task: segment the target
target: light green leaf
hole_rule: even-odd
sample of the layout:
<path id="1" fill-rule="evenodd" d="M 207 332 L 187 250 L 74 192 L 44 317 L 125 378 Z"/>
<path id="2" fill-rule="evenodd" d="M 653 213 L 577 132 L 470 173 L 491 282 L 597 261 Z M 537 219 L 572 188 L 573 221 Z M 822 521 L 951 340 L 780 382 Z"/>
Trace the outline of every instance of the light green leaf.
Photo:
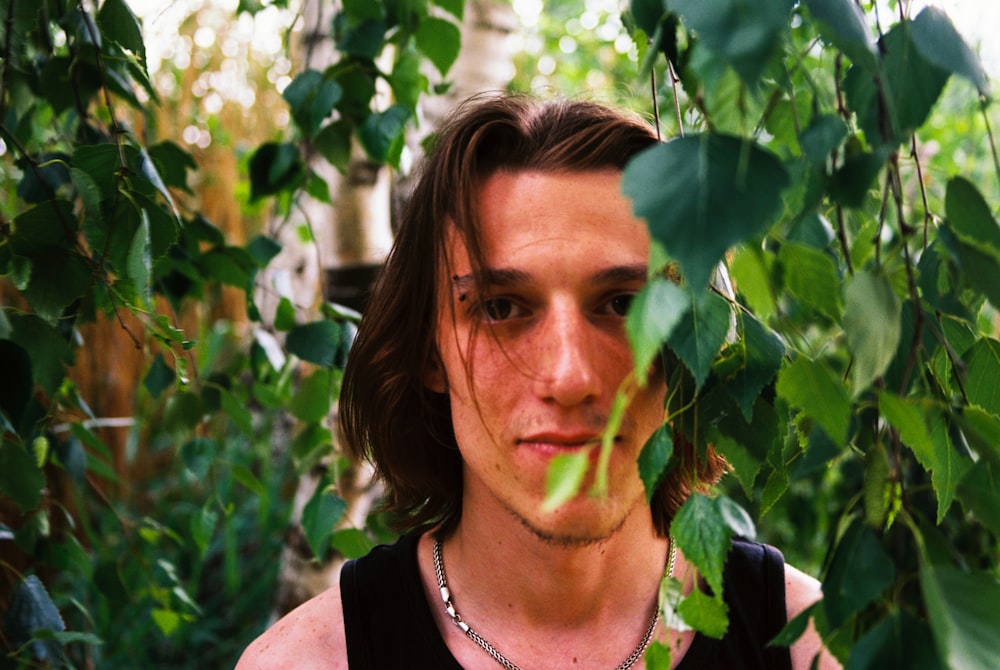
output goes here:
<path id="1" fill-rule="evenodd" d="M 551 513 L 570 500 L 578 494 L 589 465 L 590 450 L 582 450 L 576 453 L 556 455 L 551 461 L 547 471 L 546 490 L 546 497 L 542 506 L 543 511 Z"/>
<path id="2" fill-rule="evenodd" d="M 623 190 L 633 201 L 633 207 L 637 215 L 647 220 L 651 233 L 681 265 L 682 273 L 688 285 L 696 289 L 706 286 L 716 265 L 730 247 L 754 237 L 766 228 L 781 206 L 781 192 L 790 181 L 785 168 L 775 156 L 751 141 L 726 135 L 702 134 L 677 139 L 647 149 L 629 163 L 623 179 Z"/>
<path id="3" fill-rule="evenodd" d="M 625 328 L 634 357 L 636 371 L 641 383 L 645 384 L 651 365 L 664 344 L 690 306 L 690 294 L 674 283 L 662 277 L 655 277 L 636 295 L 626 318 Z"/>
<path id="4" fill-rule="evenodd" d="M 920 583 L 937 647 L 949 667 L 965 670 L 995 670 L 1000 653 L 1000 639 L 996 634 L 1000 627 L 1000 609 L 996 605 L 1000 600 L 1000 584 L 994 575 L 986 573 L 965 573 L 949 566 L 934 566 L 922 560 L 920 571 Z"/>
<path id="5" fill-rule="evenodd" d="M 869 387 L 871 383 L 886 371 L 897 351 L 901 334 L 901 304 L 898 297 L 885 279 L 869 272 L 859 271 L 847 280 L 844 288 L 845 302 L 843 325 L 853 358 L 851 370 L 852 393 L 856 397 Z"/>
<path id="6" fill-rule="evenodd" d="M 965 77 L 977 88 L 979 93 L 984 96 L 989 96 L 989 84 L 984 70 L 979 60 L 961 37 L 948 17 L 941 9 L 932 6 L 924 8 L 913 22 L 912 27 L 913 42 L 920 54 L 929 62 L 949 72 Z"/>
<path id="7" fill-rule="evenodd" d="M 448 12 L 460 21 L 463 19 L 464 13 L 464 6 L 465 0 L 432 0 L 434 4 Z"/>
<path id="8" fill-rule="evenodd" d="M 740 294 L 745 297 L 747 303 L 753 311 L 762 321 L 766 321 L 777 313 L 776 301 L 774 293 L 775 283 L 771 276 L 768 260 L 760 248 L 753 245 L 747 245 L 738 250 L 730 263 L 730 271 Z"/>
<path id="9" fill-rule="evenodd" d="M 836 628 L 854 613 L 860 611 L 893 584 L 895 571 L 893 564 L 873 532 L 860 518 L 855 518 L 838 543 L 822 586 L 823 590 L 823 605 L 831 628 Z"/>
<path id="10" fill-rule="evenodd" d="M 169 637 L 174 633 L 181 623 L 181 616 L 175 611 L 169 609 L 159 608 L 154 608 L 151 614 L 154 622 L 164 636 Z"/>
<path id="11" fill-rule="evenodd" d="M 997 382 L 1000 377 L 1000 341 L 992 338 L 981 338 L 963 357 L 966 370 L 965 391 L 971 404 L 978 405 L 990 413 L 1000 417 L 1000 386 Z"/>
<path id="12" fill-rule="evenodd" d="M 694 31 L 701 42 L 722 58 L 737 72 L 748 86 L 754 86 L 766 67 L 771 56 L 781 42 L 791 20 L 792 0 L 665 0 L 667 8 L 681 16 L 685 25 Z"/>
<path id="13" fill-rule="evenodd" d="M 646 493 L 647 502 L 651 500 L 656 490 L 656 486 L 664 474 L 667 466 L 673 454 L 672 428 L 665 424 L 659 427 L 646 442 L 638 458 L 638 465 L 640 476 L 643 482 Z"/>
<path id="14" fill-rule="evenodd" d="M 316 559 L 322 562 L 330 547 L 330 539 L 337 524 L 342 518 L 347 508 L 346 501 L 333 493 L 327 479 L 323 479 L 320 483 L 313 495 L 303 508 L 302 517 L 302 527 L 308 544 Z"/>
<path id="15" fill-rule="evenodd" d="M 855 63 L 873 72 L 877 65 L 877 52 L 863 10 L 852 0 L 805 0 L 810 13 L 820 22 L 820 31 L 824 38 L 836 46 Z"/>
<path id="16" fill-rule="evenodd" d="M 712 364 L 724 344 L 729 330 L 731 313 L 729 303 L 723 298 L 708 290 L 695 291 L 689 308 L 668 338 L 668 345 L 684 363 L 692 373 L 698 388 L 702 386 L 711 370 Z"/>
<path id="17" fill-rule="evenodd" d="M 722 639 L 728 629 L 728 607 L 721 597 L 713 598 L 696 588 L 679 605 L 678 612 L 691 628 L 711 638 Z"/>
<path id="18" fill-rule="evenodd" d="M 458 57 L 461 45 L 461 32 L 455 24 L 448 20 L 431 16 L 421 17 L 420 23 L 415 34 L 416 46 L 432 63 L 442 76 L 445 76 Z"/>
<path id="19" fill-rule="evenodd" d="M 341 348 L 342 329 L 337 323 L 327 320 L 320 320 L 296 326 L 289 332 L 286 341 L 288 351 L 301 359 L 325 367 L 332 367 Z"/>
<path id="20" fill-rule="evenodd" d="M 289 411 L 298 419 L 303 422 L 318 422 L 324 419 L 329 412 L 332 404 L 332 394 L 331 375 L 328 369 L 321 368 L 316 370 L 302 381 L 291 401 Z"/>
<path id="21" fill-rule="evenodd" d="M 791 406 L 799 408 L 812 417 L 835 443 L 842 444 L 846 442 L 850 415 L 850 403 L 845 386 L 821 363 L 800 355 L 778 373 L 777 391 Z"/>
<path id="22" fill-rule="evenodd" d="M 838 320 L 842 309 L 842 302 L 839 292 L 831 289 L 839 285 L 841 281 L 834 259 L 827 253 L 802 244 L 786 243 L 781 246 L 778 257 L 784 271 L 783 276 L 785 285 L 791 294 L 828 317 Z"/>

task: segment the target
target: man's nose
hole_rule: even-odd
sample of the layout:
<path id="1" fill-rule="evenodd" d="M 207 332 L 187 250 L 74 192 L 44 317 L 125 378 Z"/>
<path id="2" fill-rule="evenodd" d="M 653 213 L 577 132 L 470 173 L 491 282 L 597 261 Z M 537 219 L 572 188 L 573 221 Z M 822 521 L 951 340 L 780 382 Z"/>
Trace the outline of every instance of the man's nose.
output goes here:
<path id="1" fill-rule="evenodd" d="M 598 370 L 600 351 L 590 325 L 577 308 L 559 307 L 548 315 L 539 334 L 534 383 L 540 398 L 566 406 L 573 406 L 593 400 L 599 395 L 601 382 Z"/>

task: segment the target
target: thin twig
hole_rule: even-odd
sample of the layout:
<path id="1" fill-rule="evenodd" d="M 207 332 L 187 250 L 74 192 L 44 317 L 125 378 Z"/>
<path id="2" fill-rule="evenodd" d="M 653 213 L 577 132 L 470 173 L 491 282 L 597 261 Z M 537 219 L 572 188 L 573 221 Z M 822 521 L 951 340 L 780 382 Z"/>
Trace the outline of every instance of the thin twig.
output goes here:
<path id="1" fill-rule="evenodd" d="M 659 111 L 658 99 L 656 83 L 655 68 L 651 66 L 650 72 L 651 96 L 656 134 L 658 142 L 662 141 L 660 116 Z"/>
<path id="2" fill-rule="evenodd" d="M 678 127 L 678 135 L 684 138 L 684 130 L 682 113 L 679 100 L 679 92 L 678 85 L 679 79 L 674 70 L 672 64 L 667 60 L 668 75 L 671 80 L 671 85 L 673 94 L 675 111 Z"/>
<path id="3" fill-rule="evenodd" d="M 924 184 L 922 168 L 917 149 L 916 134 L 911 137 L 911 156 L 915 162 L 916 172 L 924 210 L 923 225 L 923 233 L 922 248 L 926 250 L 928 243 L 928 233 L 931 217 L 926 189 Z"/>

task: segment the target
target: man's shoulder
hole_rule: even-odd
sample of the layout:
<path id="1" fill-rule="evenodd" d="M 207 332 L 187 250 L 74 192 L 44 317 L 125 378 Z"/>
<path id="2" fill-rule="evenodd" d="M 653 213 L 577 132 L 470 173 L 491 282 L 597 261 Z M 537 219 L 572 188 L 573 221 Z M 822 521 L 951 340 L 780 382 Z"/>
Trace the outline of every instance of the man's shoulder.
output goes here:
<path id="1" fill-rule="evenodd" d="M 235 670 L 268 670 L 292 667 L 308 670 L 337 670 L 348 667 L 343 622 L 340 588 L 337 584 L 311 599 L 283 617 L 255 640 L 244 652 Z"/>

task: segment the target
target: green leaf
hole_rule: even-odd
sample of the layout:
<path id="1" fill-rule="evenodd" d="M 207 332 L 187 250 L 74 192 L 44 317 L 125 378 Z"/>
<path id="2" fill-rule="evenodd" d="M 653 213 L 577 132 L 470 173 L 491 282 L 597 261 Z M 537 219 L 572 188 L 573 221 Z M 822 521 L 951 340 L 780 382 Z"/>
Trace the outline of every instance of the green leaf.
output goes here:
<path id="1" fill-rule="evenodd" d="M 295 327 L 296 323 L 295 308 L 290 299 L 286 297 L 282 297 L 276 310 L 274 322 L 274 328 L 280 332 L 288 331 Z"/>
<path id="2" fill-rule="evenodd" d="M 325 159 L 342 173 L 346 172 L 350 162 L 351 148 L 351 125 L 349 121 L 341 120 L 329 124 L 322 128 L 314 140 L 316 148 Z"/>
<path id="3" fill-rule="evenodd" d="M 458 57 L 461 45 L 461 32 L 455 24 L 448 20 L 430 16 L 426 16 L 421 18 L 415 34 L 416 47 L 429 59 L 442 76 L 446 75 Z"/>
<path id="4" fill-rule="evenodd" d="M 150 233 L 149 218 L 146 210 L 140 210 L 141 224 L 137 229 L 130 245 L 126 268 L 127 276 L 132 282 L 137 293 L 145 304 L 150 303 L 151 296 L 152 259 L 150 249 Z"/>
<path id="5" fill-rule="evenodd" d="M 657 484 L 665 473 L 666 468 L 673 454 L 672 429 L 667 425 L 661 425 L 650 437 L 645 444 L 638 458 L 638 465 L 640 476 L 643 482 L 646 493 L 647 503 L 651 500 L 655 492 Z"/>
<path id="6" fill-rule="evenodd" d="M 41 493 L 46 483 L 44 474 L 37 464 L 34 457 L 26 451 L 18 444 L 5 440 L 0 443 L 0 492 L 15 503 L 21 511 L 25 513 L 37 507 L 41 498 Z"/>
<path id="7" fill-rule="evenodd" d="M 302 527 L 308 544 L 314 555 L 319 561 L 323 561 L 330 547 L 330 539 L 336 526 L 342 518 L 347 508 L 346 501 L 333 493 L 328 481 L 324 479 L 320 483 L 313 495 L 303 508 L 302 517 Z"/>
<path id="8" fill-rule="evenodd" d="M 260 497 L 263 501 L 267 501 L 269 497 L 266 487 L 260 481 L 246 466 L 239 464 L 231 464 L 231 473 L 234 479 L 246 488 Z"/>
<path id="9" fill-rule="evenodd" d="M 740 365 L 727 381 L 726 389 L 735 399 L 747 421 L 751 421 L 754 407 L 763 389 L 774 379 L 784 360 L 785 348 L 783 343 L 777 335 L 748 313 L 740 315 L 743 337 L 729 349 Z"/>
<path id="10" fill-rule="evenodd" d="M 973 288 L 983 294 L 995 307 L 1000 305 L 1000 251 L 988 245 L 964 243 L 952 235 L 949 227 L 940 227 L 938 231 L 938 236 L 957 259 L 964 278 Z"/>
<path id="11" fill-rule="evenodd" d="M 776 299 L 774 294 L 776 282 L 772 278 L 769 260 L 758 246 L 749 244 L 737 250 L 729 265 L 731 274 L 738 291 L 744 298 L 753 311 L 762 321 L 766 321 L 775 315 L 777 310 Z"/>
<path id="12" fill-rule="evenodd" d="M 245 290 L 250 283 L 251 279 L 258 269 L 258 265 L 253 257 L 245 250 L 238 247 L 228 246 L 210 248 L 200 256 L 197 262 L 197 266 L 205 277 L 216 280 L 223 284 Z"/>
<path id="13" fill-rule="evenodd" d="M 404 126 L 410 115 L 410 110 L 401 105 L 394 105 L 383 112 L 370 114 L 359 129 L 359 138 L 362 145 L 373 161 L 380 162 L 386 162 L 394 165 L 398 163 L 399 156 L 402 146 Z"/>
<path id="14" fill-rule="evenodd" d="M 203 410 L 199 396 L 189 392 L 181 392 L 169 398 L 167 403 L 162 422 L 162 428 L 178 437 L 184 436 L 197 427 L 202 420 Z"/>
<path id="15" fill-rule="evenodd" d="M 859 611 L 877 598 L 893 584 L 895 571 L 893 564 L 873 532 L 860 518 L 855 518 L 838 543 L 823 583 L 823 598 L 822 602 L 831 628 L 836 628 L 854 613 Z"/>
<path id="16" fill-rule="evenodd" d="M 73 166 L 88 174 L 99 187 L 103 200 L 110 198 L 117 190 L 119 179 L 117 173 L 122 167 L 120 154 L 117 146 L 112 143 L 93 145 L 80 145 L 73 152 L 72 160 Z M 126 152 L 135 149 L 132 147 L 127 147 Z"/>
<path id="17" fill-rule="evenodd" d="M 765 229 L 781 206 L 781 192 L 790 181 L 785 169 L 776 157 L 753 142 L 735 137 L 715 134 L 701 134 L 677 139 L 646 149 L 626 166 L 622 189 L 633 201 L 633 207 L 637 215 L 647 220 L 651 233 L 681 265 L 682 274 L 689 285 L 697 289 L 706 285 L 719 262 L 730 247 L 752 238 Z"/>
<path id="18" fill-rule="evenodd" d="M 552 512 L 578 494 L 589 465 L 590 450 L 582 450 L 576 453 L 557 455 L 552 459 L 547 471 L 546 488 L 546 496 L 541 509 L 546 512 Z"/>
<path id="19" fill-rule="evenodd" d="M 837 269 L 837 265 L 828 253 L 804 245 L 789 242 L 782 245 L 778 253 L 778 259 L 784 271 L 784 283 L 790 293 L 819 312 L 833 319 L 838 319 L 843 308 L 839 292 L 830 289 L 840 285 L 841 279 Z"/>
<path id="20" fill-rule="evenodd" d="M 191 154 L 170 140 L 167 140 L 148 147 L 148 154 L 156 165 L 165 185 L 183 190 L 193 195 L 193 192 L 187 183 L 187 174 L 188 170 L 194 171 L 198 169 L 198 165 Z"/>
<path id="21" fill-rule="evenodd" d="M 901 305 L 898 297 L 884 278 L 865 271 L 859 271 L 847 280 L 844 287 L 845 308 L 843 318 L 843 325 L 853 359 L 851 370 L 852 392 L 855 398 L 887 370 L 897 350 L 901 334 Z"/>
<path id="22" fill-rule="evenodd" d="M 79 229 L 79 223 L 73 212 L 73 204 L 63 200 L 45 202 L 21 213 L 12 221 L 12 232 L 10 243 L 14 252 L 19 255 L 32 256 L 40 252 L 59 247 L 70 248 Z"/>
<path id="23" fill-rule="evenodd" d="M 905 611 L 898 611 L 891 614 L 855 642 L 844 670 L 879 670 L 889 668 L 905 668 L 909 670 L 946 670 L 938 656 L 929 626 L 924 622 L 917 619 Z"/>
<path id="24" fill-rule="evenodd" d="M 332 367 L 341 348 L 342 329 L 337 323 L 327 320 L 322 320 L 296 326 L 289 332 L 286 341 L 288 351 L 303 360 L 325 367 Z"/>
<path id="25" fill-rule="evenodd" d="M 778 374 L 777 393 L 792 406 L 799 408 L 812 417 L 835 443 L 842 444 L 846 442 L 851 410 L 846 388 L 825 366 L 800 354 Z"/>
<path id="26" fill-rule="evenodd" d="M 69 306 L 86 293 L 92 282 L 92 272 L 84 259 L 73 251 L 60 247 L 52 247 L 33 253 L 30 257 L 33 269 L 30 282 L 22 292 L 36 313 L 43 318 L 54 322 L 60 318 Z M 51 269 L 59 268 L 57 272 Z"/>
<path id="27" fill-rule="evenodd" d="M 970 350 L 962 357 L 966 371 L 965 390 L 970 403 L 981 407 L 992 414 L 1000 416 L 1000 386 L 997 382 L 1000 377 L 1000 341 L 992 338 L 982 338 L 976 342 Z"/>
<path id="28" fill-rule="evenodd" d="M 0 370 L 3 370 L 3 381 L 0 385 L 0 410 L 7 418 L 14 427 L 18 427 L 31 398 L 33 389 L 32 368 L 32 363 L 27 351 L 16 343 L 6 339 L 0 339 Z"/>
<path id="29" fill-rule="evenodd" d="M 335 531 L 333 534 L 330 543 L 333 549 L 346 559 L 360 558 L 370 552 L 375 545 L 365 532 L 359 529 L 353 528 L 347 528 Z"/>
<path id="30" fill-rule="evenodd" d="M 164 636 L 169 638 L 179 627 L 182 623 L 182 619 L 180 614 L 173 610 L 164 608 L 154 608 L 151 613 L 152 618 L 157 627 Z"/>
<path id="31" fill-rule="evenodd" d="M 146 52 L 139 21 L 124 0 L 105 0 L 102 4 L 97 18 L 104 36 L 114 41 L 137 56 L 143 69 L 146 70 Z"/>
<path id="32" fill-rule="evenodd" d="M 211 507 L 212 503 L 208 503 L 199 509 L 192 515 L 190 529 L 192 539 L 198 549 L 199 556 L 203 558 L 207 552 L 209 545 L 214 534 L 215 529 L 218 524 L 218 513 Z"/>
<path id="33" fill-rule="evenodd" d="M 174 382 L 176 378 L 174 370 L 167 365 L 162 352 L 156 354 L 143 381 L 144 386 L 153 398 L 159 398 L 163 391 L 170 387 Z"/>
<path id="34" fill-rule="evenodd" d="M 36 575 L 28 575 L 19 583 L 11 596 L 4 620 L 4 632 L 9 636 L 13 649 L 26 644 L 44 631 L 60 632 L 65 630 L 65 625 L 59 612 L 41 580 Z M 61 647 L 55 640 L 44 640 L 39 637 L 33 645 L 33 652 L 40 661 L 47 660 L 52 662 L 53 667 L 63 667 L 63 655 Z"/>
<path id="35" fill-rule="evenodd" d="M 719 353 L 726 339 L 730 326 L 731 311 L 728 302 L 723 298 L 708 290 L 702 290 L 694 293 L 690 306 L 667 340 L 669 346 L 685 364 L 691 372 L 698 388 L 702 386 L 710 371 L 714 360 Z"/>
<path id="36" fill-rule="evenodd" d="M 321 368 L 316 370 L 302 381 L 291 401 L 289 411 L 298 419 L 303 422 L 317 422 L 323 420 L 328 414 L 332 405 L 332 388 L 330 370 Z"/>
<path id="37" fill-rule="evenodd" d="M 245 403 L 240 400 L 238 397 L 228 390 L 220 389 L 219 394 L 222 409 L 229 418 L 233 425 L 245 435 L 253 437 L 255 433 L 253 426 L 253 418 Z"/>
<path id="38" fill-rule="evenodd" d="M 669 645 L 654 640 L 650 644 L 643 656 L 643 660 L 646 670 L 671 670 L 671 653 Z M 633 5 L 635 4 L 635 0 L 633 0 Z"/>
<path id="39" fill-rule="evenodd" d="M 728 63 L 748 86 L 755 86 L 778 45 L 782 42 L 791 20 L 792 0 L 665 0 L 666 8 L 680 15 L 685 25 L 694 31 L 701 42 Z"/>
<path id="40" fill-rule="evenodd" d="M 985 573 L 965 573 L 949 566 L 934 566 L 922 561 L 920 572 L 920 583 L 935 641 L 941 655 L 949 667 L 967 670 L 994 670 L 1000 654 L 1000 641 L 996 634 L 1000 627 L 1000 609 L 995 604 L 1000 601 L 1000 584 L 993 574 Z"/>
<path id="41" fill-rule="evenodd" d="M 690 294 L 669 280 L 656 276 L 635 297 L 627 315 L 625 325 L 627 335 L 633 352 L 636 370 L 641 382 L 645 384 L 650 367 L 666 341 L 690 306 Z"/>
<path id="42" fill-rule="evenodd" d="M 936 7 L 926 7 L 913 22 L 912 27 L 913 42 L 919 52 L 928 62 L 947 71 L 964 77 L 972 83 L 983 96 L 989 96 L 989 86 L 985 72 L 979 60 L 961 37 L 948 17 L 942 10 Z"/>
<path id="43" fill-rule="evenodd" d="M 310 423 L 304 427 L 292 441 L 290 452 L 297 473 L 304 474 L 308 472 L 324 458 L 332 452 L 333 448 L 332 432 L 319 423 Z"/>
<path id="44" fill-rule="evenodd" d="M 805 0 L 810 13 L 820 22 L 820 32 L 823 37 L 841 50 L 853 62 L 872 72 L 877 68 L 877 53 L 864 12 L 853 0 Z"/>
<path id="45" fill-rule="evenodd" d="M 250 159 L 249 164 L 251 187 L 251 201 L 286 190 L 293 188 L 304 173 L 304 165 L 300 157 L 298 149 L 294 144 L 269 142 L 259 146 Z"/>
<path id="46" fill-rule="evenodd" d="M 722 639 L 728 628 L 728 605 L 720 598 L 713 598 L 696 588 L 679 605 L 678 612 L 689 626 L 695 630 L 711 638 Z"/>
<path id="47" fill-rule="evenodd" d="M 464 6 L 465 0 L 432 0 L 433 4 L 443 9 L 460 21 L 463 19 L 464 13 Z"/>
<path id="48" fill-rule="evenodd" d="M 198 480 L 205 480 L 216 459 L 219 449 L 218 444 L 212 439 L 200 436 L 192 439 L 183 444 L 180 450 L 180 457 L 186 469 Z"/>
<path id="49" fill-rule="evenodd" d="M 966 511 L 971 513 L 997 536 L 1000 536 L 1000 482 L 994 474 L 997 468 L 991 468 L 989 464 L 981 462 L 971 468 L 959 485 L 957 492 L 957 496 L 962 506 Z"/>
<path id="50" fill-rule="evenodd" d="M 57 392 L 66 374 L 66 366 L 71 365 L 73 361 L 73 353 L 64 337 L 57 328 L 35 315 L 26 315 L 10 313 L 9 319 L 13 329 L 10 339 L 26 351 L 30 360 L 35 383 L 39 385 L 46 395 L 52 396 Z"/>
<path id="51" fill-rule="evenodd" d="M 947 217 L 947 224 L 964 243 L 989 245 L 1000 251 L 1000 225 L 994 217 L 989 206 L 974 184 L 963 177 L 957 176 L 949 180 L 947 185 L 945 205 Z"/>
<path id="52" fill-rule="evenodd" d="M 325 78 L 320 72 L 310 69 L 299 74 L 285 89 L 282 93 L 283 98 L 289 103 L 293 119 L 307 137 L 312 137 L 320 127 L 323 121 L 331 114 L 343 95 L 343 89 L 337 81 Z"/>
<path id="53" fill-rule="evenodd" d="M 260 269 L 265 267 L 282 251 L 282 245 L 272 237 L 265 235 L 255 235 L 246 246 L 246 253 Z"/>
<path id="54" fill-rule="evenodd" d="M 670 532 L 686 559 L 693 564 L 716 596 L 720 598 L 723 591 L 723 569 L 735 530 L 730 525 L 730 518 L 734 516 L 729 506 L 720 503 L 721 498 L 710 498 L 696 492 L 683 504 L 672 522 Z"/>
<path id="55" fill-rule="evenodd" d="M 893 486 L 890 477 L 890 466 L 887 451 L 883 443 L 876 440 L 865 456 L 863 492 L 864 514 L 866 523 L 873 528 L 878 529 L 884 527 L 889 515 L 890 505 Z"/>
<path id="56" fill-rule="evenodd" d="M 827 159 L 844 141 L 848 134 L 849 130 L 846 124 L 840 116 L 833 114 L 826 114 L 815 117 L 810 124 L 801 134 L 799 141 L 804 154 L 815 164 L 823 165 Z M 837 0 L 851 7 L 860 12 L 854 3 L 849 0 Z"/>
<path id="57" fill-rule="evenodd" d="M 833 201 L 846 207 L 861 210 L 872 195 L 873 184 L 880 173 L 887 160 L 892 154 L 888 149 L 881 147 L 873 152 L 865 152 L 848 155 L 842 166 L 837 169 L 829 180 L 829 195 Z"/>

